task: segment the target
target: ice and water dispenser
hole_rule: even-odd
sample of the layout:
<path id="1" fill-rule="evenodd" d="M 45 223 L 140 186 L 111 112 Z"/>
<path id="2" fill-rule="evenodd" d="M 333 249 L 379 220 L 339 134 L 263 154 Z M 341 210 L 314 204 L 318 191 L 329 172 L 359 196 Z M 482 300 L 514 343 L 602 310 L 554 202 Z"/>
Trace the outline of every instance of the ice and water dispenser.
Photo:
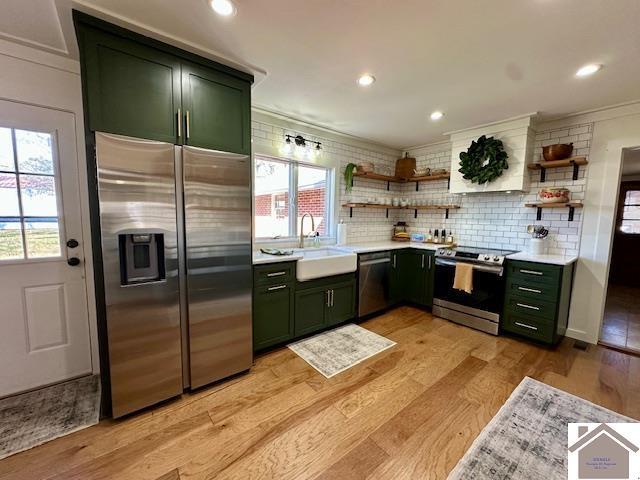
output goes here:
<path id="1" fill-rule="evenodd" d="M 120 269 L 121 275 L 121 285 L 126 286 L 161 281 L 165 279 L 164 234 L 158 233 L 128 233 L 130 234 L 119 234 Z"/>

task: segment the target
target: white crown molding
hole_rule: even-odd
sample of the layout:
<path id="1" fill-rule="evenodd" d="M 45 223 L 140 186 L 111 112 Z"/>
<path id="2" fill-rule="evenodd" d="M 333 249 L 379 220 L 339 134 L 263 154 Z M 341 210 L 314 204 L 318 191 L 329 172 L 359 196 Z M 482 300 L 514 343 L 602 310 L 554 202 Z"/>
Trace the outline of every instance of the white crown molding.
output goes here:
<path id="1" fill-rule="evenodd" d="M 68 57 L 46 51 L 40 47 L 36 48 L 22 43 L 18 43 L 14 41 L 10 41 L 0 38 L 0 55 L 16 58 L 16 59 L 33 63 L 78 75 L 80 74 L 80 66 L 78 61 Z"/>

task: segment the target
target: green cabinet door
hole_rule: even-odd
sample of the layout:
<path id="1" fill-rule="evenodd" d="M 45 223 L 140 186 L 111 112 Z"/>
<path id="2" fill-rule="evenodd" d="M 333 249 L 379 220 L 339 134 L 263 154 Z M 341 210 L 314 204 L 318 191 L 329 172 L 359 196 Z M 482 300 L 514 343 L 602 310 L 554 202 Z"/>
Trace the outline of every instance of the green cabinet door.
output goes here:
<path id="1" fill-rule="evenodd" d="M 322 329 L 326 324 L 326 319 L 329 300 L 328 288 L 313 288 L 301 290 L 297 290 L 295 296 L 295 336 L 301 336 Z"/>
<path id="2" fill-rule="evenodd" d="M 331 326 L 353 319 L 356 314 L 356 284 L 355 279 L 353 281 L 337 284 L 330 287 L 330 305 L 327 311 L 327 324 Z"/>
<path id="3" fill-rule="evenodd" d="M 288 284 L 275 285 L 257 287 L 254 291 L 253 316 L 253 327 L 254 351 L 264 348 L 292 339 L 294 334 L 294 299 L 293 286 Z"/>
<path id="4" fill-rule="evenodd" d="M 423 272 L 423 279 L 424 277 L 422 294 L 421 305 L 431 308 L 433 305 L 434 288 L 435 276 L 435 260 L 434 253 L 424 251 L 425 256 Z"/>
<path id="5" fill-rule="evenodd" d="M 401 269 L 405 276 L 406 288 L 406 301 L 419 305 L 423 303 L 425 282 L 424 268 L 426 265 L 426 259 L 424 253 L 418 250 L 411 250 L 404 257 Z"/>
<path id="6" fill-rule="evenodd" d="M 87 129 L 173 143 L 178 142 L 177 127 L 178 117 L 177 113 L 181 103 L 181 66 L 178 58 L 155 49 L 86 25 L 81 25 L 78 31 L 83 62 L 83 81 L 89 125 Z"/>
<path id="7" fill-rule="evenodd" d="M 237 153 L 250 154 L 250 83 L 220 72 L 196 64 L 182 63 L 182 97 L 185 119 L 184 143 L 192 146 Z"/>
<path id="8" fill-rule="evenodd" d="M 390 283 L 389 288 L 390 294 L 390 298 L 393 303 L 398 303 L 406 301 L 406 274 L 405 270 L 407 261 L 406 262 L 407 250 L 397 250 L 391 252 L 391 262 Z"/>

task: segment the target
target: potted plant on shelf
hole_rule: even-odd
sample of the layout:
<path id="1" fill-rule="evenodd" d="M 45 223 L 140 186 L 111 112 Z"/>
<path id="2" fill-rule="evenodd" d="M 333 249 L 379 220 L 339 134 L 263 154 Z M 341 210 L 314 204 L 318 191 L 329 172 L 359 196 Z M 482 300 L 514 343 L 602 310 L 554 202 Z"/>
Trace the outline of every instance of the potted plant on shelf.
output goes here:
<path id="1" fill-rule="evenodd" d="M 357 165 L 353 163 L 347 163 L 344 173 L 345 190 L 348 194 L 352 190 L 353 184 L 353 177 L 355 172 L 357 168 Z"/>

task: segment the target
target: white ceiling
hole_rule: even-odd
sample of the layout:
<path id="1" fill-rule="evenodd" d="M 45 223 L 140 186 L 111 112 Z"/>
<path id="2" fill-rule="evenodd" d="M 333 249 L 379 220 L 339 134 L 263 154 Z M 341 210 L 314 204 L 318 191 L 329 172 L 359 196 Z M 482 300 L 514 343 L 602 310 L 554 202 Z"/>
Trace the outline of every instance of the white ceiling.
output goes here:
<path id="1" fill-rule="evenodd" d="M 73 3 L 79 8 L 218 59 L 254 72 L 260 80 L 253 90 L 253 105 L 391 146 L 403 147 L 441 140 L 442 133 L 536 111 L 546 118 L 640 99 L 640 0 L 491 0 L 401 0 L 235 0 L 239 12 L 231 19 L 218 18 L 203 0 L 79 0 Z M 4 0 L 0 32 L 60 50 L 62 38 L 68 38 L 70 0 Z M 591 78 L 575 79 L 575 69 L 588 62 L 603 63 L 606 68 Z M 363 72 L 372 72 L 378 81 L 368 89 L 357 87 L 356 78 Z M 429 121 L 429 114 L 436 109 L 444 110 L 445 116 L 440 122 Z M 54 3 L 62 18 L 60 28 Z"/>

